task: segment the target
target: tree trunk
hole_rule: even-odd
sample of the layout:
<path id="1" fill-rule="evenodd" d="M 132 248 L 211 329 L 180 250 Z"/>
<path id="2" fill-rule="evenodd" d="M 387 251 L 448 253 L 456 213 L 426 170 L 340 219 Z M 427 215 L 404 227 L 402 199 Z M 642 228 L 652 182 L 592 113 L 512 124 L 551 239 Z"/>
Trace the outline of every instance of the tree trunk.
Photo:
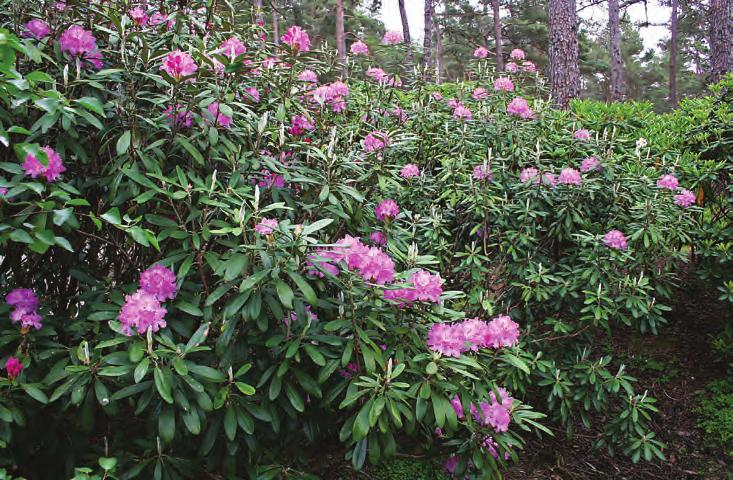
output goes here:
<path id="1" fill-rule="evenodd" d="M 440 25 L 435 21 L 434 28 L 436 41 L 435 58 L 435 80 L 438 85 L 442 82 L 443 49 L 442 44 L 442 35 Z"/>
<path id="2" fill-rule="evenodd" d="M 671 0 L 671 4 L 670 35 L 669 62 L 669 101 L 672 108 L 676 108 L 678 103 L 677 86 L 677 61 L 678 51 L 677 38 L 678 16 L 678 0 Z"/>
<path id="3" fill-rule="evenodd" d="M 262 6 L 263 8 L 263 1 L 261 0 L 253 0 L 253 4 L 255 11 L 255 20 L 258 25 L 262 26 L 264 22 L 263 11 Z"/>
<path id="4" fill-rule="evenodd" d="M 711 55 L 710 56 L 711 68 L 710 81 L 713 83 L 717 82 L 727 73 L 733 71 L 733 0 L 710 0 L 709 14 Z"/>
<path id="5" fill-rule="evenodd" d="M 433 60 L 432 42 L 433 28 L 433 9 L 432 0 L 425 0 L 424 5 L 424 30 L 423 53 L 423 64 L 425 81 L 430 81 L 432 76 Z"/>
<path id="6" fill-rule="evenodd" d="M 497 71 L 504 71 L 503 43 L 502 36 L 502 26 L 500 14 L 500 5 L 499 0 L 492 0 L 493 22 L 495 52 Z"/>
<path id="7" fill-rule="evenodd" d="M 554 104 L 561 108 L 567 108 L 570 100 L 577 97 L 579 92 L 578 39 L 578 30 L 575 0 L 549 0 L 549 50 L 551 95 Z"/>
<path id="8" fill-rule="evenodd" d="M 408 64 L 412 66 L 413 62 L 412 47 L 410 33 L 408 19 L 406 12 L 405 5 L 405 0 L 398 0 L 398 5 L 402 24 L 403 34 L 404 43 L 406 44 L 407 52 L 406 56 Z"/>
<path id="9" fill-rule="evenodd" d="M 345 38 L 344 15 L 344 7 L 343 0 L 336 0 L 336 39 L 338 60 L 345 72 L 346 66 L 346 45 Z"/>
<path id="10" fill-rule="evenodd" d="M 619 5 L 619 0 L 608 0 L 608 24 L 610 44 L 609 43 L 610 63 L 610 97 L 611 101 L 623 101 L 624 93 L 623 66 L 621 52 L 620 10 Z"/>

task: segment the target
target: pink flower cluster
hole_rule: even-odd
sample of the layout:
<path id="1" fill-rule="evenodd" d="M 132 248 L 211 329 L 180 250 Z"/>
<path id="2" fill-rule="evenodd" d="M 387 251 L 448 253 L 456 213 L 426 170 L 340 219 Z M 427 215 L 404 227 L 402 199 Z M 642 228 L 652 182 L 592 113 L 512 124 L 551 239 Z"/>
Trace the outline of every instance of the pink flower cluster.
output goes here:
<path id="1" fill-rule="evenodd" d="M 22 329 L 28 329 L 32 327 L 39 331 L 42 326 L 41 322 L 42 318 L 37 311 L 39 304 L 38 298 L 31 289 L 19 288 L 11 291 L 6 295 L 5 300 L 7 304 L 14 308 L 10 316 L 12 324 L 20 323 Z"/>
<path id="2" fill-rule="evenodd" d="M 143 8 L 139 7 L 135 7 L 128 12 L 128 15 L 135 25 L 141 26 L 145 26 L 148 22 L 149 18 L 147 12 Z"/>
<path id="3" fill-rule="evenodd" d="M 472 98 L 475 100 L 484 100 L 488 98 L 489 97 L 489 93 L 488 92 L 485 88 L 481 87 L 476 87 L 472 93 Z"/>
<path id="4" fill-rule="evenodd" d="M 381 85 L 397 86 L 401 86 L 401 81 L 396 80 L 388 75 L 383 69 L 376 67 L 371 67 L 367 70 L 366 75 Z"/>
<path id="5" fill-rule="evenodd" d="M 270 171 L 266 169 L 262 169 L 259 176 L 254 177 L 250 179 L 250 182 L 257 185 L 261 188 L 284 188 L 286 184 L 285 179 L 280 175 L 276 173 Z"/>
<path id="6" fill-rule="evenodd" d="M 473 172 L 473 179 L 480 181 L 484 180 L 489 181 L 493 180 L 493 174 L 491 170 L 488 165 L 484 164 L 479 164 L 474 167 Z"/>
<path id="7" fill-rule="evenodd" d="M 515 60 L 524 60 L 525 58 L 525 52 L 521 49 L 516 48 L 518 49 L 513 49 L 510 53 L 510 59 Z"/>
<path id="8" fill-rule="evenodd" d="M 246 52 L 246 46 L 242 43 L 240 39 L 235 36 L 232 36 L 226 40 L 221 43 L 217 52 L 226 56 L 232 61 L 236 58 L 242 55 Z"/>
<path id="9" fill-rule="evenodd" d="M 22 36 L 26 38 L 33 38 L 37 40 L 40 40 L 45 37 L 50 35 L 51 31 L 48 25 L 43 21 L 39 19 L 33 19 L 25 24 L 25 30 L 22 35 Z"/>
<path id="10" fill-rule="evenodd" d="M 520 181 L 523 183 L 533 180 L 533 183 L 538 184 L 540 180 L 539 175 L 539 170 L 534 167 L 529 167 L 524 169 L 520 173 Z"/>
<path id="11" fill-rule="evenodd" d="M 508 104 L 506 110 L 508 114 L 513 115 L 519 117 L 523 119 L 534 119 L 534 114 L 533 110 L 529 106 L 527 100 L 522 97 L 516 97 Z"/>
<path id="12" fill-rule="evenodd" d="M 292 117 L 291 121 L 291 125 L 288 130 L 288 133 L 294 136 L 300 136 L 304 134 L 308 131 L 312 131 L 315 127 L 314 123 L 304 115 L 297 115 Z"/>
<path id="13" fill-rule="evenodd" d="M 317 75 L 314 71 L 307 69 L 303 71 L 297 77 L 299 81 L 311 83 L 317 83 L 318 81 L 318 77 Z"/>
<path id="14" fill-rule="evenodd" d="M 179 104 L 174 105 L 169 105 L 163 112 L 167 119 L 167 123 L 171 128 L 178 127 L 185 127 L 187 128 L 191 126 L 193 122 L 193 116 L 192 112 L 188 110 L 186 106 Z"/>
<path id="15" fill-rule="evenodd" d="M 225 128 L 230 128 L 232 121 L 232 117 L 226 115 L 220 112 L 219 109 L 220 103 L 215 101 L 210 104 L 207 108 L 211 120 L 215 126 L 221 126 Z"/>
<path id="16" fill-rule="evenodd" d="M 173 78 L 177 80 L 192 75 L 197 71 L 198 67 L 190 54 L 177 49 L 167 54 L 163 61 L 161 68 L 164 71 Z"/>
<path id="17" fill-rule="evenodd" d="M 507 77 L 498 77 L 494 82 L 493 86 L 495 91 L 500 91 L 513 92 L 515 88 L 513 83 L 511 79 Z"/>
<path id="18" fill-rule="evenodd" d="M 481 348 L 490 348 L 510 347 L 516 344 L 519 336 L 519 326 L 507 316 L 501 315 L 488 322 L 483 321 L 477 318 L 469 319 L 459 323 L 453 324 L 436 323 L 432 324 L 427 336 L 427 344 L 430 349 L 446 356 L 458 357 L 463 353 L 469 351 L 476 351 Z"/>
<path id="19" fill-rule="evenodd" d="M 498 387 L 499 395 L 498 399 L 493 391 L 490 392 L 490 402 L 483 401 L 479 403 L 478 408 L 471 404 L 471 415 L 476 422 L 485 426 L 489 426 L 498 432 L 507 432 L 511 419 L 511 410 L 514 400 L 503 387 Z"/>
<path id="20" fill-rule="evenodd" d="M 596 157 L 592 156 L 584 159 L 581 164 L 580 171 L 584 173 L 591 171 L 598 170 L 602 168 L 600 163 Z"/>
<path id="21" fill-rule="evenodd" d="M 656 184 L 658 188 L 663 188 L 671 190 L 676 190 L 679 185 L 679 180 L 673 175 L 667 174 L 662 176 L 658 179 Z"/>
<path id="22" fill-rule="evenodd" d="M 102 67 L 102 56 L 98 49 L 96 40 L 92 33 L 77 25 L 73 25 L 66 29 L 62 34 L 59 40 L 59 46 L 62 53 L 66 53 L 72 57 L 78 57 L 87 61 L 94 67 L 98 69 Z"/>
<path id="23" fill-rule="evenodd" d="M 23 366 L 20 360 L 14 356 L 10 356 L 6 361 L 5 366 L 7 373 L 8 378 L 12 380 L 18 377 L 23 370 Z"/>
<path id="24" fill-rule="evenodd" d="M 386 199 L 381 202 L 375 207 L 375 214 L 377 219 L 381 221 L 385 221 L 385 219 L 389 219 L 394 218 L 399 214 L 399 208 L 396 202 L 392 199 Z"/>
<path id="25" fill-rule="evenodd" d="M 527 73 L 535 73 L 537 70 L 536 66 L 533 62 L 529 61 L 525 61 L 522 65 L 522 70 Z"/>
<path id="26" fill-rule="evenodd" d="M 255 225 L 254 229 L 258 234 L 263 235 L 270 235 L 277 229 L 279 224 L 277 220 L 278 219 L 264 218 L 259 223 Z"/>
<path id="27" fill-rule="evenodd" d="M 691 205 L 695 204 L 696 200 L 695 194 L 689 190 L 685 189 L 681 189 L 679 194 L 674 195 L 674 202 L 675 204 L 684 208 L 690 207 Z"/>
<path id="28" fill-rule="evenodd" d="M 420 171 L 418 166 L 411 163 L 404 165 L 400 172 L 400 176 L 403 178 L 412 178 L 420 176 Z"/>
<path id="29" fill-rule="evenodd" d="M 627 239 L 621 231 L 615 229 L 606 233 L 603 238 L 603 243 L 608 247 L 619 250 L 626 250 L 628 247 Z"/>
<path id="30" fill-rule="evenodd" d="M 386 132 L 378 131 L 374 131 L 368 134 L 367 134 L 364 140 L 364 147 L 367 152 L 373 152 L 377 151 L 382 150 L 390 143 Z"/>
<path id="31" fill-rule="evenodd" d="M 582 181 L 581 173 L 577 170 L 572 168 L 563 168 L 558 178 L 558 183 L 561 184 L 575 185 L 577 186 L 581 185 Z"/>
<path id="32" fill-rule="evenodd" d="M 350 50 L 351 53 L 355 55 L 367 55 L 369 52 L 368 46 L 363 42 L 360 40 L 351 45 Z"/>
<path id="33" fill-rule="evenodd" d="M 166 300 L 175 298 L 177 291 L 175 274 L 169 269 L 161 265 L 157 264 L 141 273 L 139 280 L 140 288 L 134 293 L 125 297 L 125 301 L 118 316 L 121 326 L 121 330 L 124 335 L 131 336 L 136 330 L 138 334 L 144 335 L 149 331 L 156 332 L 168 325 L 164 318 L 167 311 L 160 303 Z"/>
<path id="34" fill-rule="evenodd" d="M 514 73 L 518 72 L 519 68 L 519 66 L 514 62 L 508 62 L 505 66 L 505 71 L 509 72 L 510 73 Z"/>
<path id="35" fill-rule="evenodd" d="M 60 156 L 49 146 L 45 146 L 40 148 L 47 155 L 47 164 L 43 165 L 39 159 L 33 154 L 27 154 L 22 165 L 26 175 L 35 179 L 40 176 L 44 177 L 47 182 L 52 182 L 58 179 L 61 174 L 66 171 Z"/>
<path id="36" fill-rule="evenodd" d="M 416 301 L 439 303 L 442 292 L 442 280 L 439 274 L 434 275 L 425 270 L 418 270 L 409 277 L 409 284 L 405 287 L 396 289 L 384 290 L 383 295 L 385 299 L 397 302 L 399 307 L 403 307 Z"/>
<path id="37" fill-rule="evenodd" d="M 300 26 L 292 26 L 281 36 L 280 40 L 296 52 L 306 52 L 310 50 L 310 40 L 308 34 Z"/>
<path id="38" fill-rule="evenodd" d="M 484 59 L 487 58 L 489 52 L 488 51 L 485 47 L 481 46 L 479 46 L 474 50 L 473 55 L 476 58 Z"/>
<path id="39" fill-rule="evenodd" d="M 331 106 L 333 112 L 343 112 L 346 108 L 346 98 L 349 94 L 349 87 L 343 82 L 337 81 L 330 84 L 326 84 L 318 87 L 310 92 L 312 100 L 319 105 L 323 105 L 325 104 Z"/>
<path id="40" fill-rule="evenodd" d="M 379 248 L 366 246 L 357 238 L 347 235 L 343 239 L 339 240 L 332 249 L 322 249 L 309 256 L 308 263 L 310 265 L 309 274 L 322 277 L 323 273 L 319 271 L 319 268 L 333 275 L 338 275 L 340 270 L 337 264 L 344 261 L 348 270 L 358 272 L 365 281 L 372 281 L 381 285 L 391 282 L 394 278 L 395 272 L 395 265 L 389 256 Z"/>
<path id="41" fill-rule="evenodd" d="M 579 140 L 586 141 L 590 139 L 591 137 L 590 132 L 586 129 L 579 129 L 574 132 L 573 136 L 574 138 Z"/>
<path id="42" fill-rule="evenodd" d="M 375 231 L 371 233 L 369 238 L 372 243 L 376 245 L 383 246 L 387 245 L 387 238 L 383 232 L 379 231 Z"/>
<path id="43" fill-rule="evenodd" d="M 456 101 L 454 105 L 453 117 L 458 120 L 471 120 L 473 117 L 471 110 L 467 107 L 461 103 Z"/>
<path id="44" fill-rule="evenodd" d="M 401 43 L 403 40 L 403 36 L 401 32 L 395 31 L 387 31 L 384 35 L 382 39 L 383 44 L 388 45 L 395 45 Z"/>

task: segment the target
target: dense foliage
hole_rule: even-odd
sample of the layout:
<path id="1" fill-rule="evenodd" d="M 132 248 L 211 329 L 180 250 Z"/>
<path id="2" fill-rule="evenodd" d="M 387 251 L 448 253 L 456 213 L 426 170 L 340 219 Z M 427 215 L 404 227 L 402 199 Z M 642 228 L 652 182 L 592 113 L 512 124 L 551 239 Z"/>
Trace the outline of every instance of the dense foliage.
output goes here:
<path id="1" fill-rule="evenodd" d="M 702 231 L 710 236 L 703 258 L 718 258 L 710 276 L 730 267 L 728 227 L 730 152 L 721 129 L 730 129 L 730 100 L 720 93 L 663 122 L 686 134 L 674 138 L 645 105 L 623 113 L 593 104 L 576 104 L 574 113 L 549 110 L 541 77 L 524 69 L 499 79 L 484 60 L 474 59 L 476 82 L 430 86 L 384 72 L 364 52 L 350 55 L 350 78 L 339 80 L 331 55 L 312 51 L 307 33 L 293 26 L 278 43 L 268 43 L 248 16 L 208 2 L 160 1 L 156 11 L 118 7 L 115 2 L 69 2 L 66 7 L 0 2 L 0 222 L 1 360 L 6 369 L 0 406 L 1 463 L 30 478 L 58 477 L 60 471 L 82 478 L 190 478 L 214 471 L 228 478 L 305 477 L 324 448 L 343 452 L 355 468 L 416 448 L 444 456 L 450 473 L 495 477 L 520 454 L 527 434 L 591 429 L 599 447 L 648 460 L 664 456 L 650 424 L 655 399 L 634 390 L 634 377 L 599 348 L 605 335 L 629 328 L 652 333 L 662 328 L 679 278 Z M 696 125 L 700 156 L 689 152 L 685 121 Z M 716 201 L 724 217 L 700 205 Z"/>

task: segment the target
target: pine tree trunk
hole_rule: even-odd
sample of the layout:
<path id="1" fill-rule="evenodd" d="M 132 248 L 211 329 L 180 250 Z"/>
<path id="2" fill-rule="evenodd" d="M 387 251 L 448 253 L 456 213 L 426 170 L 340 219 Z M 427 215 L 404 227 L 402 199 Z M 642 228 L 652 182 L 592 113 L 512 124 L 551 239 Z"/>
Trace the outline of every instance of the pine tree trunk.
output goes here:
<path id="1" fill-rule="evenodd" d="M 442 44 L 442 35 L 440 25 L 436 22 L 434 22 L 434 29 L 436 42 L 435 55 L 435 80 L 438 85 L 442 82 L 443 49 Z"/>
<path id="2" fill-rule="evenodd" d="M 338 60 L 345 72 L 346 64 L 346 45 L 345 38 L 344 15 L 344 7 L 343 0 L 336 0 L 336 39 Z"/>
<path id="3" fill-rule="evenodd" d="M 677 40 L 678 18 L 678 0 L 671 0 L 671 4 L 670 35 L 669 64 L 669 101 L 673 109 L 676 108 L 678 103 L 677 84 L 677 63 L 678 49 Z"/>
<path id="4" fill-rule="evenodd" d="M 500 5 L 499 0 L 492 0 L 493 27 L 494 33 L 495 53 L 497 69 L 499 71 L 504 71 L 503 43 L 502 36 L 502 26 L 500 14 Z"/>
<path id="5" fill-rule="evenodd" d="M 733 71 L 733 0 L 710 0 L 709 14 L 711 55 L 710 56 L 711 68 L 710 81 L 714 83 L 719 81 L 726 73 Z"/>
<path id="6" fill-rule="evenodd" d="M 579 92 L 578 39 L 578 30 L 575 0 L 549 0 L 549 53 L 551 92 L 553 103 L 560 108 L 567 108 L 570 100 L 577 97 Z"/>
<path id="7" fill-rule="evenodd" d="M 424 0 L 424 30 L 423 53 L 423 64 L 425 81 L 430 81 L 432 76 L 433 60 L 432 42 L 433 28 L 433 9 L 432 0 Z"/>
<path id="8" fill-rule="evenodd" d="M 624 91 L 623 68 L 621 52 L 620 10 L 619 7 L 619 0 L 608 0 L 608 24 L 610 44 L 609 46 L 610 60 L 610 97 L 611 101 L 621 101 L 624 97 Z"/>
<path id="9" fill-rule="evenodd" d="M 398 0 L 398 4 L 402 25 L 404 42 L 406 45 L 407 51 L 406 56 L 408 64 L 412 66 L 413 62 L 412 47 L 410 33 L 408 19 L 406 12 L 405 5 L 405 0 Z"/>

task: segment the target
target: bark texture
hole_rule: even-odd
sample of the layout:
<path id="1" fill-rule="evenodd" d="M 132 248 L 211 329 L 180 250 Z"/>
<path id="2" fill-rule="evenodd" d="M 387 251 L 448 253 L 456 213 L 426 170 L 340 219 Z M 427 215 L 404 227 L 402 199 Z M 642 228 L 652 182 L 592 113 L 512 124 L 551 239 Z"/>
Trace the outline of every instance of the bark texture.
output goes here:
<path id="1" fill-rule="evenodd" d="M 497 70 L 500 71 L 504 71 L 504 57 L 503 50 L 502 27 L 500 12 L 500 5 L 499 0 L 491 0 L 493 20 L 493 29 Z"/>
<path id="2" fill-rule="evenodd" d="M 608 0 L 608 24 L 610 44 L 609 43 L 610 63 L 610 82 L 609 95 L 611 101 L 619 101 L 623 100 L 625 92 L 623 74 L 623 62 L 621 54 L 620 8 L 619 7 L 619 0 Z"/>
<path id="3" fill-rule="evenodd" d="M 710 0 L 709 13 L 711 56 L 710 54 L 711 68 L 711 72 L 710 79 L 713 83 L 718 81 L 727 73 L 733 71 L 733 0 Z"/>
<path id="4" fill-rule="evenodd" d="M 406 46 L 406 57 L 408 64 L 413 65 L 412 45 L 409 27 L 408 19 L 405 6 L 405 0 L 398 0 L 398 6 L 400 14 L 402 25 L 404 42 Z"/>
<path id="5" fill-rule="evenodd" d="M 423 64 L 425 79 L 427 81 L 431 80 L 434 64 L 434 58 L 432 46 L 433 26 L 433 5 L 432 0 L 425 0 L 424 5 L 424 29 L 423 52 Z"/>
<path id="6" fill-rule="evenodd" d="M 566 108 L 570 100 L 577 97 L 579 92 L 578 39 L 578 30 L 575 0 L 549 0 L 549 49 L 550 71 L 551 93 L 553 102 L 557 107 Z"/>
<path id="7" fill-rule="evenodd" d="M 336 0 L 336 37 L 338 61 L 341 64 L 343 69 L 345 69 L 346 63 L 346 50 L 344 18 L 344 5 L 343 0 Z"/>
<path id="8" fill-rule="evenodd" d="M 435 80 L 438 85 L 442 82 L 443 49 L 442 44 L 442 34 L 440 26 L 437 22 L 434 22 L 434 30 L 436 43 L 435 54 Z"/>
<path id="9" fill-rule="evenodd" d="M 671 0 L 670 36 L 670 42 L 669 53 L 670 57 L 669 64 L 669 100 L 673 109 L 678 105 L 677 83 L 677 68 L 678 46 L 677 41 L 678 19 L 678 0 Z"/>

